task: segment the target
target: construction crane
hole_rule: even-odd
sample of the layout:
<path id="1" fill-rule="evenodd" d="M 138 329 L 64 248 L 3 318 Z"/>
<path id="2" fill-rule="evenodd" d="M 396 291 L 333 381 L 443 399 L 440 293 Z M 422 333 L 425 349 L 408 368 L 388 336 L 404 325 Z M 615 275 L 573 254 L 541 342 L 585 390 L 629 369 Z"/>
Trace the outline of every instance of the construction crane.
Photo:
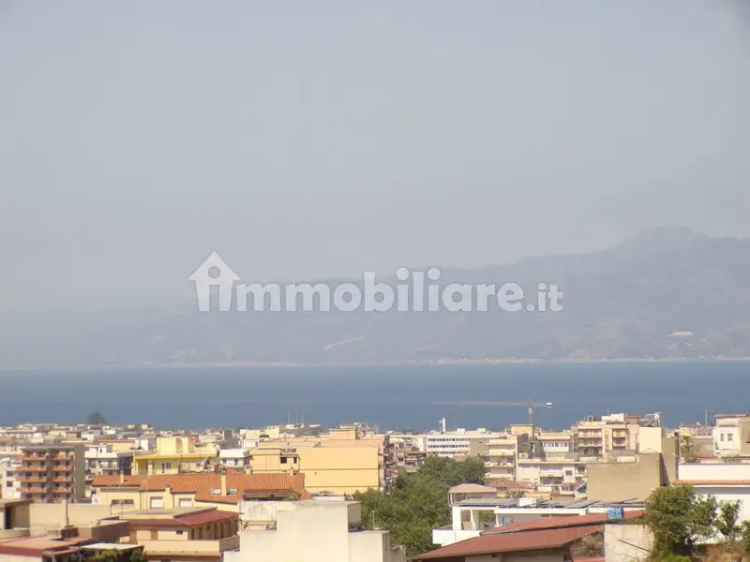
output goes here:
<path id="1" fill-rule="evenodd" d="M 535 409 L 540 408 L 552 408 L 552 402 L 516 401 L 448 401 L 446 402 L 434 402 L 433 405 L 440 406 L 478 407 L 526 407 L 528 412 L 528 418 L 531 429 L 532 437 L 534 434 Z"/>

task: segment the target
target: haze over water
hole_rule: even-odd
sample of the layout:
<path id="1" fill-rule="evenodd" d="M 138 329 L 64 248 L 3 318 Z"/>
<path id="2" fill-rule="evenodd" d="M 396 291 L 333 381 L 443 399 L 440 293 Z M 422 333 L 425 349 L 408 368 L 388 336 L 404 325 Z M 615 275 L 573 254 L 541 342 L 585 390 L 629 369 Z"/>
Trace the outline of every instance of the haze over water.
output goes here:
<path id="1" fill-rule="evenodd" d="M 284 368 L 207 368 L 119 369 L 83 371 L 51 371 L 1 372 L 0 426 L 24 422 L 82 422 L 86 415 L 98 409 L 112 423 L 150 423 L 165 427 L 193 428 L 210 426 L 245 427 L 301 421 L 331 425 L 359 421 L 390 429 L 428 430 L 437 427 L 439 418 L 446 416 L 449 427 L 500 429 L 512 423 L 523 423 L 528 419 L 525 407 L 482 408 L 435 405 L 436 402 L 475 400 L 527 401 L 552 402 L 554 407 L 537 411 L 537 423 L 547 428 L 565 428 L 585 416 L 621 412 L 640 414 L 662 411 L 667 426 L 703 421 L 706 409 L 713 413 L 750 411 L 750 395 L 746 392 L 750 362 L 689 362 L 638 363 L 527 364 L 328 368 L 324 367 Z"/>

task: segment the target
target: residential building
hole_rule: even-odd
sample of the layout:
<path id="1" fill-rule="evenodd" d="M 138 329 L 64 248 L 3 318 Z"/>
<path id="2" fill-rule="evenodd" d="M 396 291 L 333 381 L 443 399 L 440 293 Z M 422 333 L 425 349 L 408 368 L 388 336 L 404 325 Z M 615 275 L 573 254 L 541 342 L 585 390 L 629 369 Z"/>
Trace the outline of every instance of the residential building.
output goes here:
<path id="1" fill-rule="evenodd" d="M 602 457 L 635 452 L 637 448 L 638 438 L 638 430 L 642 419 L 637 416 L 629 416 L 625 414 L 612 414 L 596 419 L 592 418 L 579 422 L 573 429 L 576 452 L 583 457 Z"/>
<path id="2" fill-rule="evenodd" d="M 237 448 L 232 448 L 230 449 L 221 449 L 219 452 L 219 464 L 225 468 L 246 471 L 250 468 L 251 455 L 249 449 Z"/>
<path id="3" fill-rule="evenodd" d="M 376 446 L 369 447 L 328 445 L 330 446 L 298 448 L 300 472 L 305 475 L 306 488 L 314 494 L 351 495 L 358 492 L 365 492 L 370 489 L 379 490 L 383 486 L 384 476 L 383 458 L 380 449 Z"/>
<path id="4" fill-rule="evenodd" d="M 403 548 L 392 545 L 389 532 L 382 530 L 365 530 L 361 520 L 361 506 L 358 502 L 346 501 L 319 501 L 286 502 L 279 504 L 272 502 L 260 502 L 254 505 L 248 505 L 247 520 L 240 534 L 240 550 L 225 553 L 225 562 L 406 562 Z"/>
<path id="5" fill-rule="evenodd" d="M 163 474 L 176 474 L 184 472 L 199 472 L 209 469 L 218 459 L 217 449 L 215 445 L 209 444 L 200 447 L 195 445 L 190 437 L 184 436 L 157 437 L 155 451 L 142 454 L 136 454 L 133 460 L 133 472 L 140 475 Z"/>
<path id="6" fill-rule="evenodd" d="M 299 471 L 299 455 L 296 449 L 289 447 L 265 445 L 261 447 L 249 450 L 250 469 L 253 474 L 291 474 Z"/>
<path id="7" fill-rule="evenodd" d="M 541 444 L 541 453 L 545 458 L 562 457 L 571 456 L 574 452 L 574 442 L 572 433 L 569 431 L 546 431 L 542 430 L 537 432 L 536 439 Z"/>
<path id="8" fill-rule="evenodd" d="M 609 509 L 613 507 L 619 508 L 626 512 L 643 511 L 644 502 L 619 502 L 615 503 L 580 500 L 573 501 L 543 500 L 528 497 L 514 498 L 500 498 L 487 494 L 482 496 L 459 498 L 451 502 L 451 525 L 437 529 L 433 529 L 432 536 L 433 543 L 443 546 L 478 536 L 484 531 L 534 521 L 540 518 L 577 516 L 608 513 Z"/>
<path id="9" fill-rule="evenodd" d="M 486 477 L 487 481 L 506 480 L 516 480 L 516 467 L 518 460 L 520 451 L 528 451 L 529 435 L 525 434 L 502 433 L 494 436 L 485 441 L 486 446 L 479 445 L 485 452 L 481 455 L 484 461 L 487 470 Z M 471 450 L 474 451 L 476 447 L 476 443 Z"/>
<path id="10" fill-rule="evenodd" d="M 677 484 L 691 485 L 701 496 L 712 496 L 720 502 L 725 501 L 740 501 L 739 521 L 750 521 L 750 463 L 721 461 L 719 458 L 709 461 L 686 463 L 679 463 Z"/>
<path id="11" fill-rule="evenodd" d="M 563 562 L 592 556 L 591 549 L 593 545 L 599 545 L 599 552 L 592 554 L 596 558 L 604 560 L 604 549 L 603 538 L 606 524 L 621 524 L 623 519 L 633 519 L 642 517 L 642 513 L 623 514 L 617 521 L 610 520 L 609 515 L 605 514 L 539 518 L 530 521 L 484 531 L 478 536 L 454 543 L 415 557 L 414 561 L 441 560 L 448 562 L 487 562 L 500 559 L 506 562 Z"/>
<path id="12" fill-rule="evenodd" d="M 389 432 L 387 435 L 387 449 L 385 454 L 386 460 L 386 487 L 393 483 L 402 472 L 414 472 L 423 464 L 426 457 L 420 436 L 412 434 L 396 433 Z"/>
<path id="13" fill-rule="evenodd" d="M 21 467 L 21 453 L 17 454 L 11 454 L 0 457 L 0 499 L 19 499 L 21 496 L 21 486 L 18 475 L 19 468 Z"/>
<path id="14" fill-rule="evenodd" d="M 87 486 L 86 495 L 90 498 L 90 486 L 95 476 L 104 475 L 115 475 L 119 474 L 130 475 L 132 471 L 133 451 L 128 451 L 120 452 L 115 450 L 111 444 L 94 445 L 87 448 L 85 452 L 85 462 L 86 482 Z"/>
<path id="15" fill-rule="evenodd" d="M 628 457 L 621 457 L 608 462 L 600 462 L 587 465 L 587 497 L 592 500 L 609 501 L 618 501 L 628 499 L 644 500 L 657 488 L 670 485 L 676 478 L 678 457 L 675 451 L 660 453 L 644 453 Z"/>
<path id="16" fill-rule="evenodd" d="M 497 499 L 497 489 L 494 487 L 471 483 L 463 483 L 449 488 L 448 501 L 451 506 L 465 500 L 484 498 Z"/>
<path id="17" fill-rule="evenodd" d="M 85 467 L 83 446 L 77 446 L 48 444 L 28 446 L 22 449 L 22 456 L 21 465 L 17 473 L 21 489 L 22 498 L 37 502 L 52 503 L 66 501 L 78 501 L 84 498 L 85 490 Z"/>
<path id="18" fill-rule="evenodd" d="M 739 415 L 722 414 L 715 416 L 715 425 L 712 432 L 714 451 L 715 455 L 721 457 L 737 457 L 750 456 L 750 415 L 745 414 Z"/>
<path id="19" fill-rule="evenodd" d="M 128 522 L 130 531 L 129 543 L 143 546 L 146 558 L 150 560 L 199 560 L 209 562 L 221 562 L 228 551 L 237 551 L 240 545 L 238 533 L 239 523 L 239 514 L 218 510 L 214 508 L 192 508 L 194 509 L 156 510 L 123 513 L 119 518 Z"/>
<path id="20" fill-rule="evenodd" d="M 128 523 L 109 517 L 108 509 L 88 504 L 34 503 L 24 500 L 8 501 L 0 499 L 0 561 L 9 562 L 82 562 L 105 550 L 110 551 L 114 550 L 129 554 L 122 557 L 122 562 L 129 562 L 131 553 L 141 549 L 136 546 L 119 545 L 119 541 L 128 535 Z"/>
<path id="21" fill-rule="evenodd" d="M 487 444 L 491 439 L 501 437 L 501 433 L 488 431 L 484 428 L 480 428 L 475 430 L 467 430 L 463 428 L 459 428 L 453 431 L 434 431 L 423 435 L 424 449 L 425 453 L 429 455 L 434 455 L 447 458 L 462 459 L 469 455 L 473 444 L 475 448 L 481 444 Z"/>
<path id="22" fill-rule="evenodd" d="M 163 509 L 167 510 L 198 507 L 215 507 L 221 510 L 239 512 L 242 501 L 258 497 L 286 499 L 290 498 L 297 499 L 309 497 L 305 484 L 305 476 L 301 474 L 272 474 L 254 475 L 230 471 L 226 473 L 203 473 L 145 476 L 137 475 L 99 476 L 94 479 L 92 502 L 98 505 L 112 506 L 114 513 Z"/>
<path id="23" fill-rule="evenodd" d="M 516 480 L 533 483 L 537 490 L 555 495 L 573 495 L 578 488 L 585 482 L 586 474 L 586 463 L 572 458 L 559 457 L 547 459 L 519 459 L 517 467 Z"/>
<path id="24" fill-rule="evenodd" d="M 326 434 L 313 437 L 307 436 L 291 438 L 281 438 L 262 442 L 259 448 L 251 450 L 251 472 L 256 474 L 267 473 L 283 473 L 290 474 L 298 471 L 305 474 L 306 488 L 313 494 L 347 495 L 372 489 L 384 489 L 386 481 L 386 453 L 389 444 L 386 436 L 365 434 L 358 425 L 338 429 Z"/>

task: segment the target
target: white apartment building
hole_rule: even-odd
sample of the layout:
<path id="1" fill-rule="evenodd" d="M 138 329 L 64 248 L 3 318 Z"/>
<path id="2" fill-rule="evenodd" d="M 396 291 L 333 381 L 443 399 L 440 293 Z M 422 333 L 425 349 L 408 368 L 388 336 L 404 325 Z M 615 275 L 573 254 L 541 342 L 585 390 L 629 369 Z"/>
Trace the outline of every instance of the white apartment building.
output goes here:
<path id="1" fill-rule="evenodd" d="M 715 425 L 712 432 L 714 450 L 714 454 L 721 457 L 746 456 L 750 456 L 750 416 L 746 415 L 717 415 L 715 418 Z"/>
<path id="2" fill-rule="evenodd" d="M 0 499 L 21 499 L 21 485 L 18 479 L 18 471 L 21 466 L 21 456 L 13 454 L 0 458 Z"/>
<path id="3" fill-rule="evenodd" d="M 572 431 L 574 437 L 575 451 L 580 457 L 599 458 L 635 452 L 638 447 L 638 436 L 641 420 L 640 416 L 632 416 L 620 413 L 607 415 L 600 418 L 588 418 L 573 426 Z"/>
<path id="4" fill-rule="evenodd" d="M 731 463 L 715 460 L 710 462 L 690 463 L 679 463 L 678 468 L 678 483 L 691 485 L 702 496 L 714 496 L 719 502 L 726 501 L 740 501 L 740 521 L 750 521 L 750 463 L 743 463 L 737 462 Z"/>
<path id="5" fill-rule="evenodd" d="M 235 448 L 230 449 L 221 449 L 219 452 L 220 463 L 225 467 L 246 471 L 250 467 L 251 455 L 249 449 Z"/>
<path id="6" fill-rule="evenodd" d="M 516 466 L 519 456 L 519 449 L 526 446 L 528 442 L 528 434 L 519 435 L 508 433 L 499 434 L 489 439 L 486 446 L 486 453 L 483 455 L 487 471 L 486 476 L 486 480 L 510 480 L 512 481 L 516 479 Z"/>
<path id="7" fill-rule="evenodd" d="M 574 495 L 576 489 L 584 482 L 586 475 L 586 463 L 572 459 L 559 458 L 557 459 L 519 459 L 517 465 L 516 480 L 533 483 L 538 491 L 559 495 Z"/>
<path id="8" fill-rule="evenodd" d="M 450 458 L 462 458 L 467 456 L 472 449 L 472 445 L 478 449 L 481 444 L 485 444 L 494 438 L 499 437 L 504 434 L 496 432 L 491 432 L 484 428 L 479 428 L 475 430 L 467 430 L 463 428 L 459 428 L 453 431 L 440 432 L 436 431 L 428 433 L 423 435 L 424 451 L 429 455 L 433 455 Z"/>
<path id="9" fill-rule="evenodd" d="M 240 533 L 240 551 L 224 552 L 224 562 L 278 562 L 282 561 L 309 562 L 406 562 L 404 548 L 391 545 L 390 532 L 381 530 L 364 530 L 361 520 L 361 506 L 360 502 L 344 501 L 309 500 L 290 502 L 244 502 L 240 517 L 244 525 Z"/>
<path id="10" fill-rule="evenodd" d="M 570 431 L 551 432 L 549 431 L 540 431 L 537 435 L 537 439 L 541 444 L 542 453 L 546 457 L 567 456 L 573 453 L 574 448 L 572 435 Z"/>

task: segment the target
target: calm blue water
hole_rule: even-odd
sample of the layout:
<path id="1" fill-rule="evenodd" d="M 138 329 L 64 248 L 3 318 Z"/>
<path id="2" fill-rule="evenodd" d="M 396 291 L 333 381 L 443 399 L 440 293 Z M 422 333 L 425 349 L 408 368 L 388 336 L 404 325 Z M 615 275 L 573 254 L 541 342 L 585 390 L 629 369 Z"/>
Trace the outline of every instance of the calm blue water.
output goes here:
<path id="1" fill-rule="evenodd" d="M 300 420 L 328 425 L 357 421 L 369 422 L 383 429 L 409 429 L 422 430 L 436 427 L 438 418 L 446 416 L 450 426 L 500 428 L 527 420 L 525 408 L 470 408 L 438 406 L 433 402 L 470 400 L 535 401 L 553 402 L 553 408 L 538 411 L 537 422 L 546 427 L 566 427 L 585 416 L 624 411 L 635 413 L 663 412 L 668 425 L 703 420 L 705 408 L 715 412 L 750 411 L 750 362 L 694 362 L 684 363 L 551 364 L 421 367 L 116 369 L 80 372 L 46 371 L 20 372 L 0 371 L 0 425 L 28 421 L 78 422 L 97 409 L 113 423 L 146 422 L 165 427 L 254 426 Z"/>

